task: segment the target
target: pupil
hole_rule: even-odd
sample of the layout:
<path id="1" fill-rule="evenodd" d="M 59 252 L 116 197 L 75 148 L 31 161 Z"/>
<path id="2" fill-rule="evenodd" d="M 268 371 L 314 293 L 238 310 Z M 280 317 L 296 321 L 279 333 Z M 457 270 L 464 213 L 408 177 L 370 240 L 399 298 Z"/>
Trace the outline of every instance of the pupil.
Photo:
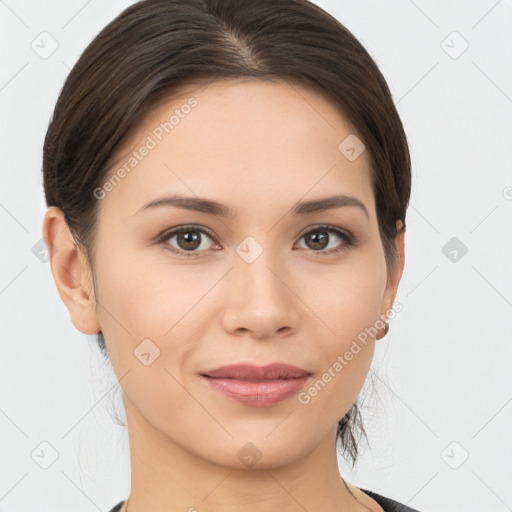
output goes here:
<path id="1" fill-rule="evenodd" d="M 314 247 L 316 244 L 316 247 L 311 248 L 322 249 L 326 247 L 326 244 L 321 241 L 326 242 L 328 238 L 328 233 L 324 231 L 320 231 L 313 234 L 309 235 L 310 241 L 312 239 Z"/>

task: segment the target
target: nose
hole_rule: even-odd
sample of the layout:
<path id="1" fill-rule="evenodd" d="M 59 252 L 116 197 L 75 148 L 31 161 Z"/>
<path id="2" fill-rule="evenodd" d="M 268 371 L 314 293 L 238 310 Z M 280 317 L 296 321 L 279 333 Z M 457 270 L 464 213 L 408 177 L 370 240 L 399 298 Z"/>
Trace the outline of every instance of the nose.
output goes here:
<path id="1" fill-rule="evenodd" d="M 285 337 L 297 332 L 301 318 L 299 311 L 300 301 L 294 293 L 291 273 L 284 270 L 283 265 L 277 265 L 276 261 L 271 259 L 266 250 L 256 260 L 250 263 L 237 255 L 235 259 L 234 267 L 230 273 L 224 289 L 224 306 L 222 316 L 222 321 L 224 329 L 231 334 L 251 336 L 256 339 L 267 339 Z"/>

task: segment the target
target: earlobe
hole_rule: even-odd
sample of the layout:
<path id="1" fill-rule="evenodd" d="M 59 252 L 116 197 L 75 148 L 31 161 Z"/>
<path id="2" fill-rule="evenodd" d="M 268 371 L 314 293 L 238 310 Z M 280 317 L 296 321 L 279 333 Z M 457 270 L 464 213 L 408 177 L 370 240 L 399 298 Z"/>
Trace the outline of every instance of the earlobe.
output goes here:
<path id="1" fill-rule="evenodd" d="M 72 236 L 63 214 L 59 208 L 52 206 L 47 211 L 44 218 L 42 230 L 49 254 L 49 259 L 52 273 L 59 295 L 69 311 L 73 325 L 84 334 L 96 334 L 101 328 L 98 321 L 96 311 L 96 303 L 91 273 L 85 254 L 75 242 Z"/>

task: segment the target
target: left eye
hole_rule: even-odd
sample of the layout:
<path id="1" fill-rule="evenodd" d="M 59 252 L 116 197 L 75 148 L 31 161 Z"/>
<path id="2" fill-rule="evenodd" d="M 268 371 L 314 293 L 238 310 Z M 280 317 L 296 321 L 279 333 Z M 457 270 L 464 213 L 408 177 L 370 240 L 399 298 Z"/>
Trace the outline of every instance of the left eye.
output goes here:
<path id="1" fill-rule="evenodd" d="M 321 226 L 302 235 L 301 240 L 305 239 L 307 244 L 306 249 L 312 249 L 313 251 L 322 253 L 327 252 L 338 252 L 351 245 L 352 241 L 348 235 L 336 229 L 326 226 Z M 339 242 L 332 245 L 331 243 L 333 239 L 341 240 L 343 243 L 341 248 L 333 250 L 336 247 L 340 245 Z"/>

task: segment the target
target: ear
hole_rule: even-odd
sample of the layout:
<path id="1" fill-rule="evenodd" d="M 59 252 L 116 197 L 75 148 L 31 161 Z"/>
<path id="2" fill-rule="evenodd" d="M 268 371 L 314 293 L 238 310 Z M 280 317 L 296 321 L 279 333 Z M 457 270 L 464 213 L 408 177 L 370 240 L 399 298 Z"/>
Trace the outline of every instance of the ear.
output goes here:
<path id="1" fill-rule="evenodd" d="M 46 212 L 43 223 L 43 235 L 49 254 L 49 258 L 52 274 L 60 296 L 69 311 L 73 325 L 84 334 L 97 334 L 101 329 L 97 318 L 92 276 L 85 253 L 75 242 L 65 220 L 63 213 L 59 208 L 52 206 Z"/>
<path id="2" fill-rule="evenodd" d="M 395 265 L 389 269 L 387 283 L 383 298 L 383 309 L 381 312 L 382 315 L 387 316 L 387 312 L 393 307 L 395 300 L 399 284 L 403 273 L 405 262 L 405 252 L 404 248 L 405 238 L 405 227 L 400 219 L 396 221 L 397 233 L 398 233 L 394 241 L 397 255 Z"/>

